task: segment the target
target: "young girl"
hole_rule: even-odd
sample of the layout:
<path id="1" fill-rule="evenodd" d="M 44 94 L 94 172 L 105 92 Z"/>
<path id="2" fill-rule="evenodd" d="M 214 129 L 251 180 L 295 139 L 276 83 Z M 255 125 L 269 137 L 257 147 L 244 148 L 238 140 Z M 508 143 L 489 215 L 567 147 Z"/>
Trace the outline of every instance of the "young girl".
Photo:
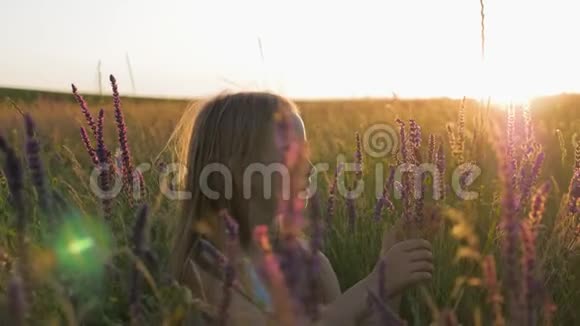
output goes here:
<path id="1" fill-rule="evenodd" d="M 238 93 L 218 96 L 204 103 L 198 112 L 191 128 L 183 153 L 188 169 L 183 181 L 192 198 L 184 201 L 183 212 L 175 226 L 175 240 L 171 260 L 171 267 L 177 280 L 188 285 L 196 297 L 215 307 L 219 307 L 224 300 L 223 273 L 217 272 L 202 259 L 199 243 L 209 243 L 222 253 L 226 251 L 226 225 L 219 213 L 227 210 L 237 223 L 240 246 L 234 263 L 239 287 L 232 291 L 227 310 L 228 325 L 281 325 L 285 324 L 334 325 L 364 325 L 378 322 L 380 312 L 369 305 L 367 299 L 370 291 L 376 292 L 379 280 L 384 280 L 384 299 L 393 311 L 397 311 L 399 298 L 403 290 L 420 282 L 430 280 L 433 269 L 431 247 L 427 241 L 417 238 L 396 243 L 391 233 L 385 234 L 380 258 L 385 260 L 384 268 L 375 268 L 369 275 L 341 295 L 337 278 L 329 261 L 320 251 L 316 253 L 320 265 L 316 279 L 324 307 L 316 321 L 307 321 L 297 315 L 282 317 L 273 294 L 273 284 L 259 272 L 259 263 L 264 251 L 252 239 L 252 232 L 257 226 L 266 225 L 272 230 L 279 230 L 282 226 L 275 216 L 280 216 L 279 206 L 282 201 L 280 194 L 287 185 L 282 173 L 271 173 L 271 178 L 257 172 L 248 178 L 248 168 L 284 165 L 289 173 L 291 196 L 307 187 L 312 166 L 305 155 L 292 154 L 298 145 L 301 149 L 307 144 L 304 125 L 295 105 L 287 99 L 268 93 Z M 281 120 L 290 130 L 288 138 L 280 140 Z M 305 252 L 310 252 L 305 242 L 300 242 Z M 273 189 L 278 189 L 273 196 L 266 196 Z"/>

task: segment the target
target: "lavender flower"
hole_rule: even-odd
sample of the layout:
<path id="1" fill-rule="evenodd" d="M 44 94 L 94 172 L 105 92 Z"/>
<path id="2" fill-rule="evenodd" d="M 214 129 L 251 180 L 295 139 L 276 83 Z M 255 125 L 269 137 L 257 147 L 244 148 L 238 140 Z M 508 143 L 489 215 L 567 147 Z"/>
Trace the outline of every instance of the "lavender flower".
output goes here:
<path id="1" fill-rule="evenodd" d="M 390 166 L 389 172 L 389 176 L 386 181 L 385 188 L 387 192 L 390 191 L 392 191 L 394 186 L 394 179 L 397 166 Z"/>
<path id="2" fill-rule="evenodd" d="M 290 295 L 288 288 L 284 279 L 284 275 L 281 273 L 279 264 L 273 252 L 268 236 L 268 230 L 267 226 L 261 225 L 254 228 L 253 235 L 254 240 L 263 253 L 263 260 L 261 268 L 263 274 L 270 283 L 274 308 L 277 314 L 279 325 L 295 325 L 295 314 L 291 308 Z"/>
<path id="3" fill-rule="evenodd" d="M 4 169 L 9 190 L 12 197 L 12 202 L 16 209 L 23 212 L 24 208 L 22 189 L 23 191 L 23 173 L 20 161 L 16 155 L 15 151 L 9 146 L 4 138 L 0 134 L 0 151 L 4 152 L 6 158 L 5 165 Z"/>
<path id="4" fill-rule="evenodd" d="M 80 133 L 81 139 L 86 150 L 90 157 L 92 162 L 96 165 L 98 165 L 98 159 L 96 155 L 95 149 L 92 146 L 89 139 L 86 131 L 84 127 L 80 127 Z"/>
<path id="5" fill-rule="evenodd" d="M 139 188 L 140 192 L 139 195 L 141 200 L 144 200 L 147 193 L 146 185 L 145 182 L 143 174 L 139 170 L 135 170 L 135 172 L 137 175 Z"/>
<path id="6" fill-rule="evenodd" d="M 458 118 L 458 131 L 456 145 L 456 155 L 458 163 L 462 164 L 464 162 L 465 138 L 465 96 L 462 100 Z"/>
<path id="7" fill-rule="evenodd" d="M 545 208 L 545 204 L 547 197 L 548 192 L 550 191 L 551 185 L 548 181 L 542 185 L 542 186 L 538 188 L 534 195 L 533 195 L 531 203 L 531 207 L 528 218 L 533 231 L 536 232 L 536 227 L 540 224 Z"/>
<path id="8" fill-rule="evenodd" d="M 420 164 L 422 161 L 422 157 L 420 149 L 421 145 L 421 128 L 419 124 L 417 124 L 415 120 L 411 119 L 409 122 L 409 133 L 410 135 L 409 140 L 410 152 L 413 158 L 409 163 Z"/>
<path id="9" fill-rule="evenodd" d="M 413 195 L 415 170 L 413 165 L 407 165 L 412 169 L 405 171 L 402 177 L 402 181 L 401 186 L 402 187 L 401 198 L 403 205 L 403 210 L 402 214 L 405 224 L 406 230 L 410 231 L 411 224 L 415 219 L 416 215 L 414 210 L 415 208 Z"/>
<path id="10" fill-rule="evenodd" d="M 481 265 L 484 283 L 487 289 L 487 301 L 492 305 L 492 309 L 494 317 L 494 325 L 499 326 L 505 325 L 505 321 L 502 312 L 502 308 L 503 298 L 501 294 L 501 290 L 497 279 L 496 264 L 493 256 L 489 255 L 482 260 Z"/>
<path id="11" fill-rule="evenodd" d="M 530 112 L 529 107 L 525 106 L 523 110 L 525 141 L 525 142 L 524 146 L 526 151 L 531 151 L 533 147 L 534 142 L 535 142 L 533 130 L 533 126 Z"/>
<path id="12" fill-rule="evenodd" d="M 226 250 L 227 262 L 225 266 L 225 271 L 222 296 L 223 295 L 221 304 L 219 309 L 220 311 L 218 324 L 224 326 L 227 324 L 229 316 L 228 311 L 231 304 L 232 296 L 232 287 L 236 277 L 235 265 L 237 260 L 238 253 L 239 237 L 238 224 L 229 214 L 226 209 L 219 212 L 220 219 L 222 219 L 225 225 L 226 235 Z"/>
<path id="13" fill-rule="evenodd" d="M 507 119 L 507 157 L 506 159 L 511 162 L 514 158 L 515 136 L 515 112 L 514 107 L 510 106 L 507 113 L 508 114 Z"/>
<path id="14" fill-rule="evenodd" d="M 540 152 L 537 156 L 532 167 L 528 172 L 522 172 L 527 170 L 522 168 L 520 183 L 520 208 L 524 206 L 530 195 L 531 190 L 535 183 L 538 176 L 539 176 L 540 172 L 545 156 L 543 152 Z"/>
<path id="15" fill-rule="evenodd" d="M 570 182 L 568 194 L 568 210 L 570 215 L 574 215 L 578 212 L 580 207 L 578 207 L 580 198 L 580 169 L 575 169 L 574 174 Z"/>
<path id="16" fill-rule="evenodd" d="M 421 226 L 423 221 L 424 209 L 424 200 L 426 188 L 425 183 L 425 175 L 426 174 L 422 173 L 418 176 L 414 176 L 421 179 L 421 181 L 419 189 L 415 189 L 415 191 L 419 191 L 418 197 L 416 194 L 415 197 L 415 221 L 419 227 L 420 226 Z"/>
<path id="17" fill-rule="evenodd" d="M 429 163 L 435 163 L 436 159 L 436 151 L 435 153 L 436 144 L 435 135 L 431 134 L 429 135 L 428 144 L 428 159 Z"/>
<path id="18" fill-rule="evenodd" d="M 409 141 L 413 148 L 416 149 L 420 148 L 421 144 L 421 128 L 416 122 L 414 119 L 410 119 L 412 120 L 409 120 Z"/>
<path id="19" fill-rule="evenodd" d="M 387 210 L 392 211 L 394 210 L 394 205 L 390 199 L 389 194 L 389 189 L 393 188 L 390 186 L 393 182 L 395 169 L 392 167 L 390 170 L 390 174 L 384 187 L 381 197 L 379 197 L 375 206 L 374 218 L 377 223 L 382 219 L 382 211 L 386 205 Z"/>
<path id="20" fill-rule="evenodd" d="M 355 203 L 354 194 L 351 188 L 349 187 L 348 186 L 347 191 L 346 203 L 348 215 L 348 222 L 349 229 L 352 233 L 354 231 L 357 217 Z"/>
<path id="21" fill-rule="evenodd" d="M 48 212 L 50 200 L 49 195 L 46 189 L 45 175 L 40 153 L 40 146 L 35 134 L 35 127 L 32 118 L 27 114 L 24 116 L 26 133 L 26 152 L 28 160 L 28 164 L 32 178 L 32 182 L 37 192 L 40 207 L 44 212 Z"/>
<path id="22" fill-rule="evenodd" d="M 575 169 L 580 169 L 580 140 L 579 140 L 576 145 L 575 152 Z"/>
<path id="23" fill-rule="evenodd" d="M 408 163 L 409 161 L 407 146 L 406 133 L 405 128 L 405 124 L 401 119 L 397 118 L 395 123 L 399 124 L 400 142 L 400 150 L 402 158 L 402 163 Z"/>
<path id="24" fill-rule="evenodd" d="M 334 215 L 334 211 L 336 199 L 336 190 L 339 176 L 342 169 L 342 164 L 339 164 L 336 169 L 335 172 L 333 180 L 330 186 L 328 200 L 327 204 L 326 223 L 329 229 L 332 222 L 332 218 Z"/>
<path id="25" fill-rule="evenodd" d="M 567 156 L 567 151 L 565 142 L 563 134 L 561 130 L 560 129 L 556 129 L 555 131 L 557 138 L 558 136 L 558 141 L 561 154 L 561 159 L 563 165 L 565 161 Z"/>
<path id="26" fill-rule="evenodd" d="M 97 133 L 97 127 L 93 118 L 89 110 L 86 102 L 83 97 L 79 94 L 77 89 L 75 85 L 71 83 L 73 95 L 75 99 L 79 105 L 87 123 L 89 127 L 92 131 L 94 136 L 96 137 Z"/>
<path id="27" fill-rule="evenodd" d="M 100 108 L 97 124 L 97 142 L 96 155 L 98 159 L 99 166 L 97 167 L 100 169 L 99 180 L 99 184 L 101 191 L 108 191 L 110 186 L 111 178 L 110 159 L 110 155 L 104 143 L 103 129 L 104 123 L 104 110 Z M 103 210 L 105 218 L 109 218 L 111 211 L 111 199 L 107 198 L 102 198 L 102 202 Z"/>
<path id="28" fill-rule="evenodd" d="M 113 102 L 115 114 L 115 119 L 118 132 L 118 139 L 122 154 L 123 166 L 123 174 L 125 179 L 125 183 L 128 188 L 128 192 L 132 194 L 132 188 L 133 166 L 128 142 L 127 137 L 127 130 L 124 117 L 121 106 L 121 102 L 117 84 L 115 77 L 112 75 L 110 75 L 110 81 L 112 86 L 113 94 Z"/>
<path id="29" fill-rule="evenodd" d="M 381 196 L 377 201 L 375 205 L 374 218 L 375 221 L 379 222 L 382 218 L 382 211 L 385 204 L 385 200 L 384 196 Z"/>
<path id="30" fill-rule="evenodd" d="M 447 124 L 446 127 L 447 133 L 449 140 L 450 147 L 452 152 L 455 152 L 455 149 L 457 145 L 454 132 L 452 128 L 451 124 Z"/>
<path id="31" fill-rule="evenodd" d="M 285 279 L 286 285 L 291 295 L 295 309 L 302 308 L 306 308 L 299 305 L 304 303 L 303 297 L 307 294 L 305 286 L 307 274 L 306 265 L 306 253 L 298 241 L 297 237 L 293 233 L 283 235 L 279 242 L 278 251 L 277 249 L 279 266 Z"/>
<path id="32" fill-rule="evenodd" d="M 509 305 L 512 318 L 517 321 L 521 318 L 516 303 L 517 293 L 519 293 L 519 288 L 517 282 L 517 249 L 519 241 L 520 223 L 516 215 L 518 210 L 516 201 L 515 190 L 513 186 L 513 167 L 508 160 L 504 158 L 500 167 L 501 175 L 503 186 L 502 212 L 501 223 L 503 229 L 502 252 L 503 263 L 505 267 L 504 272 L 504 279 L 506 284 L 510 284 L 508 296 L 509 300 Z"/>
<path id="33" fill-rule="evenodd" d="M 537 287 L 538 281 L 535 277 L 536 261 L 535 236 L 528 223 L 521 223 L 521 232 L 523 249 L 522 262 L 522 274 L 523 274 L 521 287 L 522 291 L 520 300 L 522 305 L 522 309 L 519 314 L 524 321 L 523 324 L 528 325 L 535 321 L 534 312 L 539 302 Z"/>
<path id="34" fill-rule="evenodd" d="M 363 160 L 361 148 L 361 139 L 360 135 L 357 131 L 355 134 L 356 142 L 355 161 L 356 167 L 355 174 L 358 180 L 362 180 L 363 166 Z"/>
<path id="35" fill-rule="evenodd" d="M 461 172 L 459 178 L 459 184 L 462 189 L 464 189 L 469 181 L 472 174 L 472 172 L 471 165 L 467 166 L 462 166 Z"/>
<path id="36" fill-rule="evenodd" d="M 148 213 L 148 209 L 147 205 L 142 205 L 138 210 L 135 224 L 133 230 L 132 249 L 135 257 L 140 260 L 144 260 L 144 254 L 146 251 L 146 229 Z M 141 320 L 141 311 L 139 301 L 141 294 L 141 277 L 137 266 L 134 266 L 130 283 L 131 285 L 129 297 L 129 301 L 131 309 L 131 317 L 133 321 Z"/>
<path id="37" fill-rule="evenodd" d="M 435 160 L 437 168 L 438 176 L 434 182 L 438 182 L 435 188 L 437 189 L 437 195 L 435 199 L 437 200 L 441 199 L 445 199 L 446 195 L 445 180 L 446 165 L 445 154 L 443 144 L 439 142 Z"/>
<path id="38" fill-rule="evenodd" d="M 29 279 L 28 272 L 28 256 L 27 245 L 25 240 L 26 236 L 26 229 L 27 221 L 23 197 L 23 173 L 20 161 L 11 147 L 7 143 L 4 138 L 0 134 L 0 151 L 4 152 L 6 158 L 4 170 L 6 174 L 8 185 L 12 198 L 12 203 L 16 210 L 17 217 L 16 220 L 16 226 L 18 253 L 20 257 L 19 262 L 19 270 L 26 285 Z"/>
<path id="39" fill-rule="evenodd" d="M 7 298 L 9 305 L 11 320 L 10 325 L 20 326 L 24 326 L 26 323 L 26 314 L 27 306 L 25 298 L 25 292 L 23 282 L 18 275 L 13 275 L 10 280 L 8 285 Z"/>

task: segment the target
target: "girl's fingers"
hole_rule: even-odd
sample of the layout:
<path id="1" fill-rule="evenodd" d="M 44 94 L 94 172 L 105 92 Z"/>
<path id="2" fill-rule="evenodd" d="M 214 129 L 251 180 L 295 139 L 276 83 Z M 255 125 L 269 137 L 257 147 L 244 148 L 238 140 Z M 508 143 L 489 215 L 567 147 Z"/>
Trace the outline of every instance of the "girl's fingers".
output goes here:
<path id="1" fill-rule="evenodd" d="M 422 261 L 427 261 L 432 262 L 433 260 L 433 255 L 431 251 L 429 250 L 424 249 L 420 249 L 420 250 L 413 251 L 409 253 L 409 257 L 411 262 Z"/>
<path id="2" fill-rule="evenodd" d="M 412 240 L 407 240 L 399 243 L 400 247 L 403 251 L 411 251 L 421 249 L 433 250 L 431 244 L 427 241 L 423 239 L 410 239 Z"/>
<path id="3" fill-rule="evenodd" d="M 409 269 L 411 273 L 420 272 L 427 272 L 430 274 L 434 271 L 434 267 L 432 263 L 430 262 L 424 261 L 420 261 L 418 262 L 414 262 L 409 265 Z"/>
<path id="4" fill-rule="evenodd" d="M 415 272 L 417 273 L 412 273 L 410 276 L 410 282 L 413 283 L 417 283 L 426 281 L 430 281 L 432 278 L 432 274 L 427 272 Z"/>

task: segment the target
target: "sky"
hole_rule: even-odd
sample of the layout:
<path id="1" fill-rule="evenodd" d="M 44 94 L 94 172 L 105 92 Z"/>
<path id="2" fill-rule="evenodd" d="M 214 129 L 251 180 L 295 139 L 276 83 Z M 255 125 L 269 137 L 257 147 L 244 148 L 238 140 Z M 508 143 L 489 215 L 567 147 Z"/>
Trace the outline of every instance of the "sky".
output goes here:
<path id="1" fill-rule="evenodd" d="M 225 90 L 265 90 L 296 98 L 357 97 L 383 97 L 395 94 L 400 97 L 474 96 L 516 100 L 538 95 L 580 91 L 579 2 L 572 0 L 485 0 L 485 56 L 482 61 L 481 49 L 480 4 L 478 0 L 386 0 L 378 1 L 352 0 L 232 1 L 216 0 L 162 1 L 102 0 L 98 1 L 46 0 L 0 0 L 0 86 L 67 91 L 74 82 L 83 93 L 99 93 L 98 71 L 101 71 L 103 92 L 110 92 L 106 77 L 112 73 L 119 81 L 121 92 L 126 95 L 173 97 L 191 97 L 206 96 Z M 128 60 L 134 77 L 134 88 L 130 78 Z"/>

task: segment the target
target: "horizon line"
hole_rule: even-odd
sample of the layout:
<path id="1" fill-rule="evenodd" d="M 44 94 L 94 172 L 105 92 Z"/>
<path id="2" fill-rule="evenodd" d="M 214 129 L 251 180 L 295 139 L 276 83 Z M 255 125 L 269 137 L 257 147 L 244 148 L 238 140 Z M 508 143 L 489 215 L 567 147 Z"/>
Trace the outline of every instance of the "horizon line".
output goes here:
<path id="1" fill-rule="evenodd" d="M 294 97 L 288 96 L 291 100 L 306 102 L 318 102 L 338 100 L 427 100 L 440 100 L 444 99 L 451 100 L 462 100 L 463 98 L 478 101 L 492 99 L 491 103 L 494 99 L 490 96 L 478 99 L 471 96 L 452 96 L 448 95 L 426 96 L 401 96 L 393 92 L 391 96 L 354 96 L 302 97 Z M 153 95 L 126 94 L 121 96 L 125 98 L 158 100 L 179 101 L 193 101 L 205 98 L 212 95 L 190 96 L 192 97 L 182 96 L 160 95 L 159 94 Z M 43 93 L 51 93 L 57 95 L 72 95 L 72 92 L 68 92 L 61 89 L 47 88 L 29 88 L 17 86 L 5 85 L 0 85 L 0 89 L 19 91 L 25 91 Z M 529 101 L 541 98 L 569 95 L 575 95 L 580 96 L 580 92 L 570 92 L 562 91 L 558 93 L 543 94 L 530 97 Z M 111 96 L 108 93 L 100 94 L 93 92 L 81 92 L 81 96 L 102 97 Z"/>

